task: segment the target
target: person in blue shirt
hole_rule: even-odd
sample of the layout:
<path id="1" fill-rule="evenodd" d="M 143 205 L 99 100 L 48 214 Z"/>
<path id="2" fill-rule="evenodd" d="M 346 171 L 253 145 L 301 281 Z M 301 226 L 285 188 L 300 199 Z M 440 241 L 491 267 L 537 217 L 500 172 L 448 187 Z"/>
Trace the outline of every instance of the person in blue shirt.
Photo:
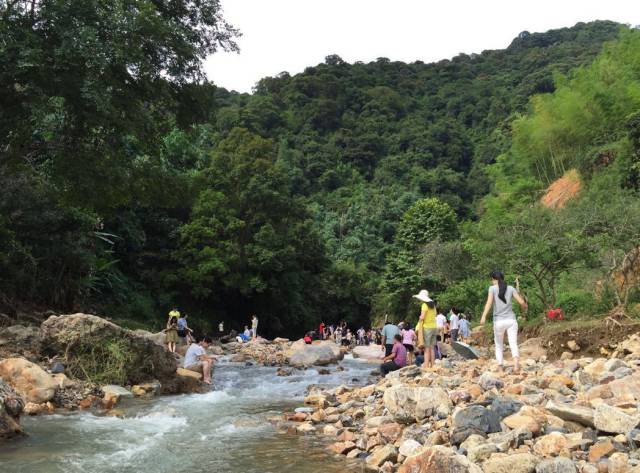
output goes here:
<path id="1" fill-rule="evenodd" d="M 388 357 L 392 353 L 394 341 L 394 337 L 400 333 L 398 326 L 387 320 L 382 330 L 382 345 L 385 352 L 385 357 Z"/>
<path id="2" fill-rule="evenodd" d="M 470 325 L 464 314 L 460 314 L 459 327 L 459 332 L 462 338 L 462 340 L 466 342 L 466 341 L 470 336 Z"/>

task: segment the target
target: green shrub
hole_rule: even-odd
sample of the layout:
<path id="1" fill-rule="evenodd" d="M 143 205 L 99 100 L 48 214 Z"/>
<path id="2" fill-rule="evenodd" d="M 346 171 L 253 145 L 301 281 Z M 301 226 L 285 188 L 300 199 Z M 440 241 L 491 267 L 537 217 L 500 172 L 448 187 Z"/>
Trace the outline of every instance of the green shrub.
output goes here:
<path id="1" fill-rule="evenodd" d="M 558 296 L 556 305 L 563 309 L 565 316 L 569 317 L 577 315 L 592 315 L 596 313 L 598 308 L 594 295 L 591 291 L 579 290 L 566 291 Z"/>
<path id="2" fill-rule="evenodd" d="M 135 374 L 131 371 L 139 368 L 135 362 L 136 356 L 130 345 L 130 340 L 113 338 L 100 343 L 83 342 L 70 348 L 66 354 L 68 369 L 73 377 L 84 379 L 97 384 L 112 384 L 125 385 Z"/>

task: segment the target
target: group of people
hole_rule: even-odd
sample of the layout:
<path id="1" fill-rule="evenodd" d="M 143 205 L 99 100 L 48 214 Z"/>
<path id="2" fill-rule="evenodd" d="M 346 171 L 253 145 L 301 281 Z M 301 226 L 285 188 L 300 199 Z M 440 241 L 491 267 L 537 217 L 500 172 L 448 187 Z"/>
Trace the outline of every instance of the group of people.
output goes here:
<path id="1" fill-rule="evenodd" d="M 188 325 L 187 318 L 187 314 L 181 314 L 176 307 L 169 312 L 166 328 L 163 330 L 168 351 L 175 354 L 176 350 L 178 344 L 188 346 L 184 358 L 183 367 L 188 370 L 201 373 L 205 384 L 211 384 L 213 366 L 215 362 L 215 357 L 207 354 L 206 350 L 213 341 L 209 336 L 203 336 L 196 341 L 193 330 Z M 251 319 L 251 329 L 245 325 L 245 330 L 237 337 L 243 342 L 257 339 L 258 319 L 254 314 Z M 224 331 L 224 323 L 220 321 L 219 330 L 221 337 Z"/>
<path id="2" fill-rule="evenodd" d="M 415 328 L 403 321 L 397 325 L 387 321 L 381 331 L 366 330 L 362 327 L 353 333 L 344 322 L 340 324 L 327 326 L 322 322 L 317 333 L 313 331 L 305 334 L 304 341 L 310 344 L 314 338 L 333 340 L 337 343 L 349 346 L 356 344 L 363 345 L 374 343 L 382 345 L 384 356 L 380 370 L 383 375 L 413 363 L 426 369 L 433 367 L 435 360 L 441 356 L 438 342 L 455 342 L 468 339 L 470 335 L 469 323 L 465 315 L 453 308 L 449 312 L 448 317 L 437 311 L 436 304 L 427 290 L 423 289 L 413 297 L 420 302 L 420 315 Z M 525 313 L 528 307 L 527 302 L 514 287 L 506 283 L 502 271 L 493 271 L 490 275 L 492 283 L 488 290 L 486 303 L 479 323 L 484 326 L 489 313 L 493 308 L 493 325 L 495 349 L 495 356 L 499 369 L 503 370 L 504 360 L 504 338 L 506 333 L 514 364 L 514 373 L 519 371 L 519 353 L 517 341 L 518 323 L 513 307 L 514 299 Z M 216 359 L 205 352 L 212 340 L 208 337 L 202 337 L 197 343 L 193 343 L 193 332 L 188 326 L 186 314 L 181 314 L 176 308 L 170 312 L 165 332 L 169 351 L 175 353 L 177 344 L 182 338 L 182 343 L 189 345 L 184 360 L 184 368 L 202 373 L 206 384 L 211 384 L 211 372 Z M 258 318 L 254 315 L 251 320 L 251 330 L 247 325 L 240 337 L 244 342 L 257 337 Z"/>
<path id="3" fill-rule="evenodd" d="M 406 366 L 410 362 L 410 355 L 416 352 L 415 363 L 427 369 L 432 367 L 439 354 L 438 341 L 445 341 L 445 335 L 449 335 L 451 341 L 455 343 L 460 335 L 464 339 L 469 338 L 470 332 L 466 317 L 462 316 L 452 309 L 448 320 L 443 314 L 437 314 L 435 301 L 431 298 L 428 291 L 424 289 L 414 296 L 422 304 L 418 322 L 414 330 L 403 323 L 398 326 L 387 322 L 382 331 L 382 343 L 385 354 L 380 370 L 383 375 Z M 496 360 L 501 371 L 504 367 L 504 337 L 506 332 L 514 364 L 514 372 L 519 372 L 519 352 L 517 342 L 518 325 L 512 302 L 515 298 L 524 313 L 528 307 L 526 300 L 520 295 L 516 289 L 505 282 L 503 272 L 493 271 L 490 275 L 492 283 L 488 290 L 487 298 L 479 325 L 484 325 L 489 313 L 493 307 L 493 325 Z"/>
<path id="4" fill-rule="evenodd" d="M 356 330 L 349 328 L 346 322 L 343 321 L 338 324 L 325 325 L 325 323 L 321 322 L 317 331 L 313 330 L 306 333 L 304 338 L 310 343 L 313 339 L 322 340 L 331 340 L 340 345 L 349 347 L 373 344 L 380 344 L 382 339 L 381 330 L 370 328 L 366 329 L 362 326 Z"/>
<path id="5" fill-rule="evenodd" d="M 181 314 L 175 307 L 169 312 L 169 316 L 166 327 L 164 331 L 166 336 L 165 339 L 168 350 L 173 353 L 176 353 L 176 348 L 178 344 L 187 345 L 191 344 L 193 341 L 193 331 L 188 327 L 187 316 L 186 314 Z"/>
<path id="6" fill-rule="evenodd" d="M 238 342 L 242 343 L 257 339 L 257 335 L 258 319 L 256 315 L 253 315 L 251 319 L 251 330 L 248 325 L 244 325 L 244 331 L 238 334 L 236 338 Z"/>

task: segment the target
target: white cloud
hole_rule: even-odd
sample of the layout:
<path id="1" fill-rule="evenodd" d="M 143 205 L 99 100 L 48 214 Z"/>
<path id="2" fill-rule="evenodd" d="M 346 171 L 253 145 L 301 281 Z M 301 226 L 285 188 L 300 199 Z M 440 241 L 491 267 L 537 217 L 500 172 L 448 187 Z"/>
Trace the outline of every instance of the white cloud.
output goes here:
<path id="1" fill-rule="evenodd" d="M 409 62 L 417 60 L 429 62 L 452 57 L 461 52 L 468 53 L 504 48 L 522 31 L 539 32 L 599 19 L 606 19 L 634 25 L 640 24 L 640 10 L 633 0 L 543 0 L 525 2 L 516 0 L 397 0 L 393 2 L 378 0 L 223 0 L 224 16 L 244 34 L 239 40 L 240 54 L 219 52 L 206 60 L 205 69 L 210 80 L 226 88 L 247 92 L 263 77 L 275 75 L 283 71 L 298 73 L 306 67 L 320 63 L 328 54 L 338 54 L 347 62 L 362 61 L 367 62 L 382 57 Z"/>

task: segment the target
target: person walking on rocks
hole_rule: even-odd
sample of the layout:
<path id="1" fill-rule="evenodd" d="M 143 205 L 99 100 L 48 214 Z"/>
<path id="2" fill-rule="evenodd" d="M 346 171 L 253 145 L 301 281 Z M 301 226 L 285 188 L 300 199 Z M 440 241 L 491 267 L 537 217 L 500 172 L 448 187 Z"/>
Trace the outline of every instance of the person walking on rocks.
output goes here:
<path id="1" fill-rule="evenodd" d="M 528 307 L 527 303 L 522 296 L 518 293 L 516 289 L 505 282 L 503 273 L 499 271 L 493 271 L 490 275 L 493 284 L 489 287 L 487 299 L 479 325 L 484 325 L 489 311 L 493 306 L 493 323 L 495 350 L 495 356 L 501 371 L 503 369 L 504 334 L 506 330 L 511 353 L 514 361 L 514 372 L 518 373 L 520 368 L 519 363 L 519 352 L 517 343 L 518 325 L 516 317 L 512 305 L 512 299 L 516 300 L 524 313 Z"/>
<path id="2" fill-rule="evenodd" d="M 452 343 L 457 341 L 459 330 L 459 323 L 460 319 L 455 307 L 450 309 L 450 334 Z"/>
<path id="3" fill-rule="evenodd" d="M 436 321 L 436 307 L 435 303 L 430 297 L 428 291 L 423 289 L 418 294 L 412 296 L 422 302 L 419 320 L 415 330 L 417 337 L 417 344 L 419 348 L 424 350 L 424 361 L 422 366 L 427 369 L 431 368 L 435 360 L 435 352 L 434 348 L 436 344 L 436 338 L 438 334 L 438 327 Z"/>
<path id="4" fill-rule="evenodd" d="M 191 342 L 191 336 L 192 330 L 188 327 L 187 318 L 187 314 L 182 314 L 175 309 L 168 315 L 177 314 L 178 318 L 177 323 L 177 334 L 181 342 L 181 345 L 190 344 Z"/>
<path id="5" fill-rule="evenodd" d="M 252 317 L 251 321 L 252 325 L 252 335 L 254 340 L 257 339 L 257 335 L 258 321 L 257 315 L 254 314 Z"/>

